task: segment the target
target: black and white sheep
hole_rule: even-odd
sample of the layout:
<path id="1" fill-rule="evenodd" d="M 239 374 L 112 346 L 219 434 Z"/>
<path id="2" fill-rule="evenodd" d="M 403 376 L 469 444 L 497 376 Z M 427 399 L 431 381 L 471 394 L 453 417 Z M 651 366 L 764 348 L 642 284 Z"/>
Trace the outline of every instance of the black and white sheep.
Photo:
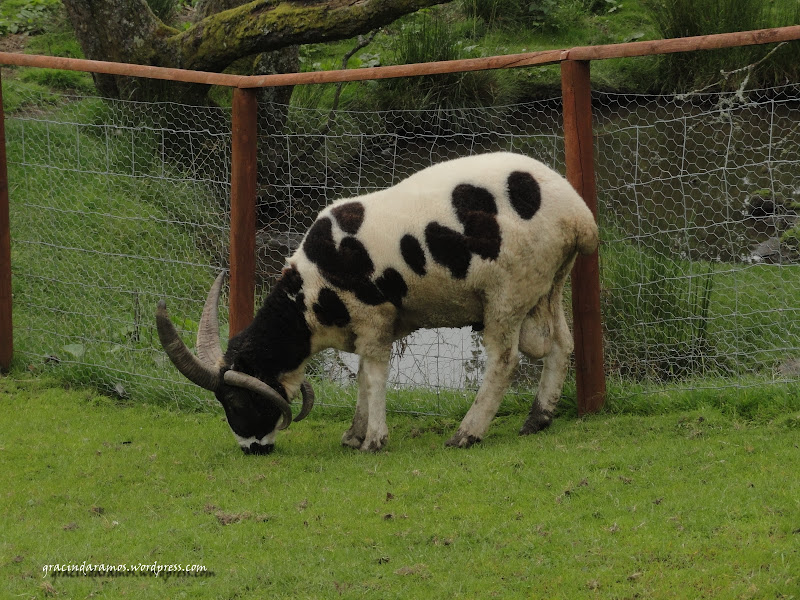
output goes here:
<path id="1" fill-rule="evenodd" d="M 313 392 L 303 376 L 309 358 L 325 348 L 336 348 L 360 355 L 357 405 L 351 427 L 343 435 L 342 444 L 374 452 L 386 444 L 385 390 L 392 342 L 420 328 L 467 326 L 482 328 L 487 359 L 483 380 L 473 404 L 447 445 L 465 447 L 482 439 L 496 413 L 521 352 L 534 359 L 544 358 L 536 399 L 520 434 L 532 433 L 549 426 L 562 389 L 573 344 L 563 308 L 563 286 L 578 253 L 593 253 L 598 245 L 598 231 L 591 211 L 565 179 L 538 161 L 519 154 L 493 153 L 444 162 L 423 170 L 388 189 L 334 203 L 321 212 L 250 325 L 231 340 L 224 356 L 220 348 L 216 312 L 222 281 L 221 274 L 209 293 L 198 333 L 197 357 L 185 347 L 168 317 L 163 301 L 158 304 L 157 321 L 160 340 L 176 367 L 193 382 L 216 393 L 241 448 L 249 454 L 271 452 L 278 429 L 288 427 L 292 414 L 288 400 L 302 390 L 303 407 L 296 421 L 305 416 L 313 404 Z"/>

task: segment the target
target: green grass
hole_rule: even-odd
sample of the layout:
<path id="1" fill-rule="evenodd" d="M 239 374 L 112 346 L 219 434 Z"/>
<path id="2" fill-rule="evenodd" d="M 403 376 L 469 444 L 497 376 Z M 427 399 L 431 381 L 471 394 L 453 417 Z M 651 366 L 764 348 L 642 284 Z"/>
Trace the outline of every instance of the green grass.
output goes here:
<path id="1" fill-rule="evenodd" d="M 800 438 L 800 404 L 762 403 L 772 408 L 754 420 L 706 403 L 702 393 L 680 410 L 641 415 L 607 414 L 579 420 L 561 417 L 546 433 L 522 439 L 515 434 L 524 416 L 518 412 L 497 418 L 483 444 L 466 452 L 442 448 L 456 422 L 449 419 L 391 415 L 389 450 L 376 455 L 360 454 L 338 445 L 349 414 L 340 410 L 318 411 L 283 434 L 274 455 L 248 458 L 237 449 L 219 410 L 189 413 L 150 406 L 120 405 L 86 391 L 52 388 L 45 380 L 0 379 L 0 487 L 4 529 L 0 544 L 0 569 L 7 597 L 278 598 L 489 598 L 797 598 L 800 588 L 797 516 L 800 512 L 800 483 L 795 468 Z M 46 564 L 202 564 L 210 573 L 203 577 L 56 577 L 42 574 Z"/>
<path id="2" fill-rule="evenodd" d="M 154 328 L 153 312 L 158 299 L 166 296 L 173 307 L 198 313 L 211 276 L 210 268 L 224 253 L 224 207 L 217 205 L 220 191 L 214 185 L 172 168 L 163 158 L 162 139 L 129 114 L 136 127 L 117 126 L 120 115 L 100 100 L 70 101 L 63 96 L 54 96 L 52 109 L 29 95 L 28 83 L 14 80 L 4 84 L 20 113 L 6 123 L 10 181 L 15 342 L 18 367 L 92 385 L 103 392 L 159 402 L 193 405 L 195 394 L 184 385 L 164 384 L 172 367 L 163 360 Z M 179 325 L 191 335 L 197 324 L 178 317 Z M 40 118 L 42 108 L 50 108 L 53 120 Z M 36 118 L 25 118 L 29 110 Z"/>
<path id="3" fill-rule="evenodd" d="M 733 32 L 797 24 L 800 20 L 800 6 L 795 2 L 764 2 L 760 0 L 652 0 L 651 16 L 661 37 L 671 38 Z M 746 80 L 744 71 L 728 79 L 721 76 L 721 72 L 730 72 L 760 62 L 775 46 L 751 46 L 720 51 L 671 54 L 663 57 L 661 73 L 669 89 L 686 89 L 697 88 L 716 83 L 723 79 L 722 88 L 735 89 Z M 798 75 L 797 59 L 800 54 L 797 44 L 792 44 L 777 53 L 776 58 L 768 62 L 765 68 L 755 69 L 750 85 L 764 85 L 796 80 Z"/>
<path id="4" fill-rule="evenodd" d="M 688 377 L 713 376 L 739 378 L 760 372 L 767 380 L 782 362 L 792 357 L 791 349 L 800 341 L 800 322 L 793 318 L 791 308 L 800 304 L 800 289 L 795 285 L 796 273 L 792 267 L 763 264 L 746 265 L 670 258 L 649 250 L 639 250 L 627 242 L 608 241 L 601 252 L 603 293 L 601 299 L 606 332 L 605 342 L 607 369 L 613 374 L 639 381 L 678 382 Z M 611 228 L 607 232 L 607 240 L 617 236 L 618 232 Z"/>

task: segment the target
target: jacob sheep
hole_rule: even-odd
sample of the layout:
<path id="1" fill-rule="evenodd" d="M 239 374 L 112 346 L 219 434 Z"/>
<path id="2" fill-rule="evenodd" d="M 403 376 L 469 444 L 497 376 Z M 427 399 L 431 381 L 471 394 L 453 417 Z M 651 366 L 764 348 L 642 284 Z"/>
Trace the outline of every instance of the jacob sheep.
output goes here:
<path id="1" fill-rule="evenodd" d="M 198 332 L 197 357 L 180 340 L 161 300 L 156 312 L 160 341 L 178 370 L 197 385 L 214 392 L 243 451 L 262 455 L 273 450 L 277 431 L 288 426 L 293 414 L 288 401 L 301 390 L 304 405 L 296 420 L 305 417 L 313 404 L 312 387 L 303 379 L 308 358 L 325 348 L 335 348 L 359 354 L 358 397 L 352 425 L 343 435 L 342 444 L 368 451 L 380 450 L 386 443 L 385 391 L 392 342 L 420 328 L 473 326 L 482 329 L 487 359 L 483 380 L 474 402 L 447 446 L 467 447 L 482 439 L 497 411 L 521 351 L 533 359 L 543 358 L 543 369 L 535 401 L 520 434 L 534 433 L 548 426 L 561 393 L 573 344 L 563 308 L 563 286 L 578 253 L 593 253 L 598 245 L 598 231 L 591 211 L 563 177 L 536 160 L 514 153 L 494 153 L 457 159 L 431 166 L 388 189 L 333 203 L 319 214 L 250 325 L 231 340 L 224 355 L 219 346 L 217 308 L 223 276 L 219 276 L 209 292 Z"/>

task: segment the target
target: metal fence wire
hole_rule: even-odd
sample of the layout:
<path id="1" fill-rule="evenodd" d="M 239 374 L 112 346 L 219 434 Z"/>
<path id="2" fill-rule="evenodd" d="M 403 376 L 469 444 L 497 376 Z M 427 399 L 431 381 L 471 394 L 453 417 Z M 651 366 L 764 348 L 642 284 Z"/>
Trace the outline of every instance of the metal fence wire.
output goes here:
<path id="1" fill-rule="evenodd" d="M 597 94 L 596 149 L 601 229 L 605 240 L 601 253 L 607 366 L 612 374 L 657 384 L 679 381 L 695 386 L 720 386 L 720 376 L 735 385 L 795 380 L 800 376 L 798 341 L 800 337 L 800 227 L 800 87 L 792 85 L 747 93 L 649 97 Z"/>
<path id="2" fill-rule="evenodd" d="M 754 385 L 800 380 L 800 85 L 788 85 L 752 92 L 658 96 L 594 93 L 595 150 L 602 245 L 600 252 L 606 362 L 608 376 L 634 384 L 623 388 L 643 393 L 665 389 Z M 216 272 L 227 267 L 229 235 L 230 110 L 60 95 L 24 98 L 6 116 L 13 252 L 16 355 L 30 370 L 52 374 L 120 396 L 190 406 L 212 399 L 177 374 L 161 350 L 154 327 L 155 303 L 164 296 L 173 317 L 191 346 L 205 295 Z M 263 297 L 319 210 L 330 201 L 390 186 L 417 170 L 449 158 L 501 149 L 529 154 L 564 173 L 560 98 L 507 106 L 429 111 L 367 112 L 318 110 L 291 106 L 260 106 L 261 113 L 286 116 L 263 123 L 259 138 L 260 166 L 257 291 Z M 478 334 L 465 330 L 420 331 L 395 344 L 388 401 L 392 409 L 443 413 L 467 405 L 480 380 L 484 357 Z M 352 384 L 358 361 L 350 354 L 328 351 L 313 360 L 312 376 L 326 389 L 338 388 L 331 403 L 353 403 Z M 512 393 L 531 394 L 536 376 L 536 365 L 522 364 Z"/>

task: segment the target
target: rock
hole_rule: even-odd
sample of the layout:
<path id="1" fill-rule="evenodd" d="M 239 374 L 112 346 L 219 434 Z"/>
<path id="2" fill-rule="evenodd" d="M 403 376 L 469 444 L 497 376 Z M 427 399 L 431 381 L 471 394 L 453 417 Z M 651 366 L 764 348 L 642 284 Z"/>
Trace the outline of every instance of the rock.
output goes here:
<path id="1" fill-rule="evenodd" d="M 757 244 L 753 248 L 750 257 L 754 262 L 761 262 L 776 263 L 781 262 L 782 255 L 781 242 L 780 237 L 770 237 L 767 240 Z"/>
<path id="2" fill-rule="evenodd" d="M 759 195 L 754 195 L 748 201 L 747 208 L 749 216 L 756 218 L 765 218 L 776 214 L 776 203 L 772 198 Z"/>
<path id="3" fill-rule="evenodd" d="M 779 373 L 783 376 L 793 378 L 800 376 L 800 358 L 789 358 L 784 361 L 779 365 L 777 369 Z"/>

